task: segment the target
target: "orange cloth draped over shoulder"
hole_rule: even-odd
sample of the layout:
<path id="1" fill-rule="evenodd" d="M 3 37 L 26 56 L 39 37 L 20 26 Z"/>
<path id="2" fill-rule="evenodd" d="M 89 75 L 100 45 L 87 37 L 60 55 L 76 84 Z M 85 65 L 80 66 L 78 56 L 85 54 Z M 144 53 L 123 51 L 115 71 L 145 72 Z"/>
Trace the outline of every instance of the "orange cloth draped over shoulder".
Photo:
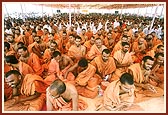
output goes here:
<path id="1" fill-rule="evenodd" d="M 118 41 L 115 45 L 111 53 L 112 57 L 113 56 L 115 52 L 121 49 L 122 49 L 121 41 Z"/>
<path id="2" fill-rule="evenodd" d="M 19 67 L 18 69 L 21 74 L 24 76 L 26 76 L 28 74 L 34 74 L 34 72 L 32 68 L 27 64 L 23 62 L 20 62 Z M 5 97 L 7 100 L 11 98 L 12 94 L 12 89 L 5 81 L 4 86 L 4 93 Z M 13 66 L 10 66 L 6 65 L 10 68 L 8 68 L 9 70 L 5 72 L 7 72 L 11 70 L 16 69 L 17 71 L 17 69 L 12 67 Z"/>
<path id="3" fill-rule="evenodd" d="M 41 60 L 40 59 L 36 54 L 32 53 L 31 53 L 28 59 L 27 64 L 31 66 L 35 73 L 35 74 L 40 75 L 42 75 L 42 73 L 44 70 L 41 64 Z"/>
<path id="4" fill-rule="evenodd" d="M 156 87 L 157 86 L 161 88 L 164 89 L 164 65 L 159 66 L 161 65 L 156 65 L 152 70 L 153 73 L 159 78 L 160 82 L 153 81 Z"/>
<path id="5" fill-rule="evenodd" d="M 7 101 L 3 104 L 5 105 L 4 108 L 5 111 L 40 111 L 45 103 L 45 99 L 46 97 L 45 93 L 48 86 L 40 76 L 33 74 L 27 74 L 24 78 L 22 83 L 21 90 L 21 95 L 18 97 L 23 98 L 25 98 L 23 97 L 34 95 L 35 92 L 38 92 L 42 94 L 38 97 L 34 99 L 29 101 L 21 102 L 12 106 L 11 107 L 11 103 L 14 103 L 15 100 L 13 99 Z"/>
<path id="6" fill-rule="evenodd" d="M 97 70 L 101 75 L 100 74 L 101 78 L 105 77 L 105 75 L 107 75 L 111 74 L 116 70 L 116 66 L 113 58 L 111 57 L 109 57 L 108 61 L 104 62 L 102 59 L 102 56 L 99 56 L 95 58 L 91 61 L 91 64 L 95 66 L 97 69 Z"/>
<path id="7" fill-rule="evenodd" d="M 90 50 L 92 46 L 92 44 L 90 44 L 90 40 L 89 40 L 85 42 L 84 45 L 86 48 L 86 52 L 90 51 Z"/>
<path id="8" fill-rule="evenodd" d="M 136 52 L 135 53 L 132 57 L 134 62 L 136 63 L 140 63 L 145 54 L 142 53 L 142 50 L 143 52 L 146 48 L 144 44 L 140 50 L 138 43 L 139 42 L 134 42 L 132 46 L 132 51 Z M 144 51 L 144 53 L 145 53 L 145 52 Z"/>
<path id="9" fill-rule="evenodd" d="M 27 64 L 23 62 L 20 62 L 19 68 L 19 72 L 24 76 L 26 76 L 28 74 L 34 74 L 34 72 L 32 68 L 30 68 L 32 67 Z"/>
<path id="10" fill-rule="evenodd" d="M 88 65 L 87 69 L 78 74 L 77 78 L 75 79 L 77 91 L 78 91 L 78 94 L 88 98 L 95 98 L 98 94 L 98 89 L 97 84 L 98 86 L 98 80 L 99 80 L 95 75 L 96 69 L 93 65 L 89 64 Z"/>
<path id="11" fill-rule="evenodd" d="M 129 64 L 133 63 L 133 62 L 132 58 L 131 53 L 127 52 L 124 56 L 123 58 L 122 51 L 120 50 L 116 52 L 115 51 L 114 58 L 119 64 Z M 121 68 L 116 68 L 116 70 L 113 75 L 111 80 L 113 80 L 111 81 L 115 80 L 119 79 L 122 74 L 126 72 L 128 67 L 119 67 Z"/>
<path id="12" fill-rule="evenodd" d="M 155 88 L 156 92 L 152 92 L 152 91 L 148 89 L 144 89 L 140 87 L 136 87 L 136 93 L 135 91 L 136 95 L 136 101 L 139 102 L 144 100 L 146 96 L 147 97 L 158 97 L 163 96 L 164 92 L 163 89 L 162 89 L 158 87 L 152 86 Z M 146 79 L 144 76 L 139 63 L 138 63 L 131 65 L 128 69 L 129 72 L 130 70 L 133 74 L 134 82 L 137 83 L 142 84 L 146 83 L 150 83 L 150 79 Z M 143 94 L 143 97 L 139 98 L 138 96 L 140 96 L 137 94 Z"/>
<path id="13" fill-rule="evenodd" d="M 57 78 L 62 79 L 60 80 L 64 80 L 64 77 L 63 77 L 65 73 L 68 69 L 70 66 L 71 65 L 69 65 L 62 70 L 60 70 L 60 67 L 58 62 L 54 59 L 52 59 L 49 65 L 48 71 L 49 75 L 53 74 L 56 74 Z M 75 80 L 75 76 L 70 72 L 69 71 L 67 78 L 68 81 L 74 81 Z M 49 77 L 51 76 L 47 76 Z"/>
<path id="14" fill-rule="evenodd" d="M 130 89 L 128 93 L 120 94 L 120 88 L 121 82 L 118 80 L 111 82 L 107 87 L 104 92 L 103 97 L 104 106 L 105 108 L 108 107 L 114 108 L 115 111 L 115 106 L 117 109 L 117 106 L 123 102 L 130 104 L 133 104 L 134 100 L 134 92 L 135 88 L 134 86 L 131 90 Z"/>
<path id="15" fill-rule="evenodd" d="M 91 60 L 98 56 L 102 54 L 102 51 L 107 48 L 106 46 L 102 45 L 102 46 L 101 50 L 103 50 L 101 51 L 99 50 L 95 44 L 91 47 L 90 51 L 88 51 L 87 55 L 86 53 L 86 58 L 90 60 Z"/>

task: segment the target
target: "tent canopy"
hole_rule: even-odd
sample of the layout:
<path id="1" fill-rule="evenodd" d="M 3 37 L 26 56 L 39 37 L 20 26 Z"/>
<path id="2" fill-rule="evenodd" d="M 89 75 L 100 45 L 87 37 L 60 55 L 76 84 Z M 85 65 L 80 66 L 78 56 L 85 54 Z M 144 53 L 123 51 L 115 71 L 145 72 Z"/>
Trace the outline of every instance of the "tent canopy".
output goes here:
<path id="1" fill-rule="evenodd" d="M 63 3 L 65 4 L 39 4 L 37 5 L 42 5 L 47 7 L 58 8 L 69 8 L 69 5 L 70 4 L 71 7 L 71 8 L 82 9 L 120 9 L 124 8 L 122 9 L 135 8 L 140 8 L 151 7 L 159 5 L 157 4 L 121 4 L 115 3 L 117 4 L 111 3 L 106 4 L 108 3 L 98 3 L 100 4 L 96 3 L 75 3 L 77 4 L 70 3 L 68 5 L 68 3 Z M 161 6 L 164 4 L 158 4 Z"/>

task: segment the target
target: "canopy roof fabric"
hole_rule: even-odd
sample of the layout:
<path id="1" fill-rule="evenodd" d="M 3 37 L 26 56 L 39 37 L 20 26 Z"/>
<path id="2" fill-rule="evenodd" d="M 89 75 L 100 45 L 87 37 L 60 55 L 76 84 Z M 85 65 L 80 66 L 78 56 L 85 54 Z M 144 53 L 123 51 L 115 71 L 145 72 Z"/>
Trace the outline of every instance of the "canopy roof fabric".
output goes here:
<path id="1" fill-rule="evenodd" d="M 78 3 L 74 4 L 70 3 L 71 4 L 66 3 L 64 4 L 39 4 L 37 5 L 47 6 L 45 7 L 60 8 L 69 8 L 69 4 L 71 8 L 82 9 L 121 9 L 136 8 L 142 8 L 155 6 L 160 5 L 160 6 L 164 4 L 130 4 L 132 3 L 128 4 L 121 4 L 107 3 L 109 4 L 105 3 L 107 4 L 103 3 L 98 3 L 100 4 L 96 3 Z"/>

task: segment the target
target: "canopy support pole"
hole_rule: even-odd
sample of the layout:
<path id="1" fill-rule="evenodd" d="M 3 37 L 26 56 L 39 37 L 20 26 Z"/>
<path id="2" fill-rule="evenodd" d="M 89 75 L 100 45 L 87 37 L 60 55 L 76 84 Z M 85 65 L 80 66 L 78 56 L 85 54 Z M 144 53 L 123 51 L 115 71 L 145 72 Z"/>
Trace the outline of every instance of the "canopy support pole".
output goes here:
<path id="1" fill-rule="evenodd" d="M 6 10 L 8 16 L 9 18 L 9 14 L 5 3 L 4 6 Z"/>
<path id="2" fill-rule="evenodd" d="M 120 17 L 120 19 L 122 19 L 122 15 L 123 7 L 123 3 L 122 5 Z"/>
<path id="3" fill-rule="evenodd" d="M 42 5 L 42 18 L 43 16 L 43 3 Z"/>
<path id="4" fill-rule="evenodd" d="M 22 13 L 22 18 L 24 19 L 25 18 L 23 12 L 22 4 L 20 4 Z"/>
<path id="5" fill-rule="evenodd" d="M 164 7 L 164 6 L 163 4 L 162 9 L 160 16 L 162 16 Z"/>
<path id="6" fill-rule="evenodd" d="M 69 24 L 71 27 L 71 4 L 69 4 Z"/>
<path id="7" fill-rule="evenodd" d="M 152 28 L 154 23 L 157 11 L 159 5 L 158 4 L 155 10 L 155 11 L 152 22 L 150 28 L 150 32 Z"/>

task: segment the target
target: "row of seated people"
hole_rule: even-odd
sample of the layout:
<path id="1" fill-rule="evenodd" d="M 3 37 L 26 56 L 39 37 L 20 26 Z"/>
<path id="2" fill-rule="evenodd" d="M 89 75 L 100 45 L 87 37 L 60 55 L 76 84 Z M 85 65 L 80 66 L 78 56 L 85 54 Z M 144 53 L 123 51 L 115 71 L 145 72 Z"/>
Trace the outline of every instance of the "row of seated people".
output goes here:
<path id="1" fill-rule="evenodd" d="M 110 50 L 104 49 L 101 55 L 94 58 L 90 63 L 86 58 L 82 58 L 76 63 L 71 65 L 65 69 L 61 71 L 61 66 L 67 65 L 67 63 L 73 62 L 69 57 L 64 54 L 62 54 L 58 51 L 53 52 L 53 58 L 49 65 L 49 73 L 45 78 L 38 75 L 25 70 L 32 70 L 30 66 L 21 61 L 18 61 L 14 55 L 9 55 L 5 57 L 5 62 L 15 70 L 8 71 L 5 75 L 5 110 L 41 110 L 46 101 L 47 110 L 61 110 L 83 110 L 87 108 L 87 104 L 83 101 L 78 99 L 78 95 L 93 99 L 99 95 L 99 91 L 97 86 L 102 86 L 105 82 L 107 86 L 107 89 L 104 89 L 103 99 L 102 103 L 98 107 L 98 109 L 104 107 L 108 110 L 122 110 L 115 107 L 121 104 L 119 100 L 119 96 L 126 93 L 128 97 L 133 95 L 134 99 L 133 98 L 132 102 L 137 102 L 142 101 L 147 97 L 152 97 L 163 96 L 164 76 L 163 65 L 164 57 L 163 53 L 157 53 L 154 60 L 151 56 L 144 56 L 141 63 L 133 63 L 128 66 L 124 66 L 124 68 L 118 65 L 116 59 L 110 56 Z M 127 45 L 123 45 L 122 51 L 126 54 L 128 51 L 129 43 L 124 43 Z M 127 77 L 122 81 L 122 76 L 131 76 L 132 82 L 130 83 Z M 113 83 L 119 83 L 119 89 L 115 87 Z M 114 87 L 118 90 L 122 90 L 119 94 L 115 91 Z M 131 88 L 135 89 L 135 93 L 132 92 Z M 118 94 L 118 100 L 112 99 L 117 97 Z M 127 85 L 125 87 L 120 84 Z M 116 73 L 121 73 L 117 76 Z M 124 52 L 125 48 L 127 50 Z M 113 92 L 115 94 L 110 94 Z M 24 68 L 29 67 L 26 69 Z M 61 84 L 61 86 L 58 85 Z"/>

